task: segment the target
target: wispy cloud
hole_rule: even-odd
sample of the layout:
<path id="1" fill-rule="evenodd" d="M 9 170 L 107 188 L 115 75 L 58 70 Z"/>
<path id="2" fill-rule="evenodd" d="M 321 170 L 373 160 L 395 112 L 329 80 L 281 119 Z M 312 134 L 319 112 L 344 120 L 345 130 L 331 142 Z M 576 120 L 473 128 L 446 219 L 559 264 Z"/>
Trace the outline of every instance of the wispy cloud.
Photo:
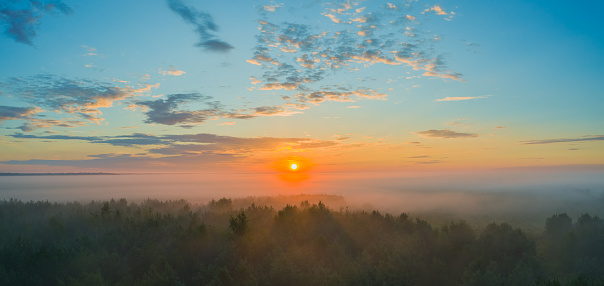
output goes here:
<path id="1" fill-rule="evenodd" d="M 18 139 L 41 140 L 71 140 L 84 141 L 96 144 L 106 144 L 117 146 L 147 148 L 149 153 L 162 155 L 221 154 L 233 154 L 241 156 L 250 155 L 260 151 L 299 150 L 336 147 L 342 145 L 342 140 L 320 140 L 308 138 L 247 137 L 222 136 L 214 134 L 205 133 L 178 135 L 154 135 L 139 133 L 134 133 L 129 135 L 109 136 L 81 136 L 59 135 L 46 135 L 44 136 L 19 133 L 8 136 Z M 27 164 L 27 161 L 13 161 L 12 164 L 22 163 Z"/>
<path id="2" fill-rule="evenodd" d="M 437 99 L 434 101 L 462 101 L 467 100 L 478 99 L 487 98 L 487 96 L 478 96 L 474 97 L 446 97 L 441 99 Z"/>
<path id="3" fill-rule="evenodd" d="M 428 12 L 432 11 L 434 12 L 438 15 L 447 15 L 447 11 L 446 13 L 439 5 L 435 5 L 423 11 Z"/>
<path id="4" fill-rule="evenodd" d="M 18 42 L 33 46 L 33 41 L 36 36 L 41 24 L 42 19 L 47 15 L 56 12 L 67 15 L 72 13 L 73 11 L 68 5 L 59 0 L 50 2 L 44 1 L 4 1 L 0 2 L 0 24 L 7 27 L 4 34 Z"/>
<path id="5" fill-rule="evenodd" d="M 432 129 L 430 130 L 423 131 L 417 132 L 413 132 L 416 134 L 424 137 L 435 138 L 445 139 L 460 138 L 471 138 L 478 137 L 478 134 L 468 133 L 464 133 L 456 132 L 448 129 L 436 130 Z"/>
<path id="6" fill-rule="evenodd" d="M 147 117 L 144 123 L 169 125 L 184 124 L 181 127 L 189 128 L 195 125 L 205 123 L 209 118 L 251 119 L 257 117 L 274 116 L 289 116 L 300 113 L 309 106 L 302 104 L 288 104 L 268 106 L 263 106 L 241 109 L 227 109 L 221 102 L 213 100 L 212 96 L 205 96 L 198 93 L 189 93 L 187 94 L 172 94 L 165 97 L 153 100 L 138 101 L 135 105 L 145 109 L 144 113 Z M 201 109 L 197 108 L 201 103 L 208 108 Z"/>
<path id="7" fill-rule="evenodd" d="M 185 22 L 193 26 L 200 39 L 199 43 L 195 45 L 207 51 L 223 53 L 228 52 L 234 48 L 232 45 L 217 38 L 218 37 L 214 34 L 218 29 L 218 27 L 210 14 L 204 12 L 198 11 L 193 7 L 185 5 L 181 0 L 167 0 L 169 8 L 175 13 L 179 15 Z"/>
<path id="8" fill-rule="evenodd" d="M 337 92 L 333 91 L 317 91 L 309 93 L 300 93 L 294 96 L 301 102 L 306 103 L 319 104 L 325 101 L 353 102 L 354 102 L 360 99 L 371 99 L 386 100 L 387 95 L 373 90 L 367 89 L 359 89 L 352 91 L 341 91 Z"/>
<path id="9" fill-rule="evenodd" d="M 64 120 L 48 119 L 34 118 L 39 113 L 44 111 L 38 107 L 32 108 L 18 107 L 4 106 L 0 106 L 0 122 L 7 120 L 24 120 L 25 122 L 16 128 L 25 132 L 30 132 L 39 128 L 63 127 L 70 128 L 87 125 L 85 121 L 75 120 Z"/>
<path id="10" fill-rule="evenodd" d="M 274 12 L 282 6 L 284 4 L 276 4 L 272 5 L 264 5 L 263 4 L 262 9 L 268 12 Z"/>
<path id="11" fill-rule="evenodd" d="M 535 140 L 521 141 L 521 143 L 526 144 L 546 144 L 559 143 L 576 142 L 597 141 L 604 141 L 604 135 L 587 135 L 577 138 L 565 138 L 553 139 Z"/>
<path id="12" fill-rule="evenodd" d="M 147 117 L 146 123 L 155 123 L 167 125 L 184 124 L 200 124 L 206 121 L 211 116 L 219 115 L 221 111 L 219 102 L 211 101 L 212 97 L 202 95 L 198 93 L 189 93 L 187 94 L 171 94 L 164 98 L 153 100 L 139 101 L 137 105 L 149 108 L 145 113 Z M 189 111 L 181 108 L 192 101 L 204 103 L 210 107 L 206 109 Z"/>
<path id="13" fill-rule="evenodd" d="M 444 161 L 434 160 L 430 161 L 424 161 L 416 162 L 416 164 L 437 164 L 444 163 Z"/>
<path id="14" fill-rule="evenodd" d="M 165 75 L 180 76 L 186 74 L 186 72 L 177 69 L 173 66 L 171 66 L 168 71 L 162 70 L 160 67 L 159 72 L 159 73 L 165 76 Z"/>
<path id="15" fill-rule="evenodd" d="M 0 87 L 8 94 L 13 96 L 17 99 L 25 102 L 29 104 L 34 108 L 38 107 L 58 113 L 73 114 L 88 121 L 99 123 L 105 119 L 101 117 L 102 113 L 99 109 L 113 106 L 114 102 L 119 101 L 148 93 L 151 88 L 159 87 L 159 84 L 152 85 L 148 84 L 136 87 L 126 85 L 120 86 L 113 84 L 92 80 L 82 79 L 71 79 L 59 76 L 47 74 L 43 74 L 22 78 L 10 78 L 7 82 L 0 83 Z"/>
<path id="16" fill-rule="evenodd" d="M 40 108 L 12 107 L 14 106 L 0 106 L 0 122 L 6 120 L 11 120 L 28 118 L 42 111 Z"/>
<path id="17" fill-rule="evenodd" d="M 215 170 L 215 164 L 236 160 L 236 156 L 229 154 L 218 154 L 209 153 L 198 156 L 188 154 L 186 155 L 157 158 L 146 156 L 137 156 L 129 154 L 102 154 L 98 157 L 90 157 L 90 159 L 78 160 L 44 160 L 38 159 L 2 161 L 1 164 L 20 165 L 68 166 L 75 167 L 79 169 L 86 168 L 92 168 L 96 169 L 101 168 L 113 170 L 165 170 L 165 168 L 170 168 L 170 170 L 190 170 L 193 168 L 197 170 L 203 166 L 212 166 L 212 170 Z"/>
<path id="18" fill-rule="evenodd" d="M 30 132 L 40 128 L 51 128 L 56 127 L 73 128 L 87 125 L 86 121 L 76 120 L 62 120 L 50 119 L 30 118 L 22 125 L 17 128 L 25 132 Z"/>
<path id="19" fill-rule="evenodd" d="M 88 52 L 84 55 L 87 56 L 98 56 L 97 50 L 96 48 L 85 45 L 82 45 L 82 49 L 83 48 Z"/>
<path id="20" fill-rule="evenodd" d="M 241 119 L 248 119 L 257 117 L 270 116 L 289 116 L 300 113 L 302 112 L 298 110 L 308 109 L 306 105 L 293 104 L 295 105 L 288 104 L 283 105 L 273 106 L 262 106 L 258 107 L 239 110 L 227 111 L 220 115 L 226 118 Z"/>

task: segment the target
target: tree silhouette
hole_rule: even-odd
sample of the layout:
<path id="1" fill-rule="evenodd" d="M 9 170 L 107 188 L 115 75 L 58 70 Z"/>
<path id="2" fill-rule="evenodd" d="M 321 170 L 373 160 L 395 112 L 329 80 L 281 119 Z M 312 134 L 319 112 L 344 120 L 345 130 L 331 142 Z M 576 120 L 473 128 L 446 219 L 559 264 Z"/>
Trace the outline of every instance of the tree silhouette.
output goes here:
<path id="1" fill-rule="evenodd" d="M 235 217 L 231 216 L 230 219 L 230 228 L 235 234 L 239 236 L 243 236 L 248 230 L 248 221 L 244 211 L 242 211 Z"/>

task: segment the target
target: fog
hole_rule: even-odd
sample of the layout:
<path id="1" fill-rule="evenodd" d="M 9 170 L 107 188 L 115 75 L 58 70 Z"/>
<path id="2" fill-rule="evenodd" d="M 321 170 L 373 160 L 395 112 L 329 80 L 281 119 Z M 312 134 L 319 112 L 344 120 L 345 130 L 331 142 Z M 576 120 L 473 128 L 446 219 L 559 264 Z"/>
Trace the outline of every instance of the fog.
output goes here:
<path id="1" fill-rule="evenodd" d="M 349 210 L 376 210 L 397 214 L 404 212 L 430 219 L 433 221 L 463 219 L 478 225 L 480 221 L 504 221 L 538 227 L 542 225 L 545 218 L 555 213 L 567 213 L 573 216 L 588 212 L 601 217 L 604 213 L 604 180 L 599 173 L 579 172 L 524 172 L 490 171 L 492 172 L 456 173 L 354 174 L 308 174 L 293 178 L 277 174 L 156 174 L 134 175 L 22 176 L 0 176 L 0 199 L 43 200 L 54 202 L 104 200 L 124 198 L 130 201 L 140 201 L 148 198 L 163 200 L 186 199 L 192 203 L 205 204 L 212 199 L 280 196 L 285 199 L 289 196 L 304 194 L 314 195 L 321 194 L 342 196 Z M 299 203 L 295 196 L 290 198 L 293 205 Z M 343 207 L 339 204 L 330 207 L 337 209 Z"/>

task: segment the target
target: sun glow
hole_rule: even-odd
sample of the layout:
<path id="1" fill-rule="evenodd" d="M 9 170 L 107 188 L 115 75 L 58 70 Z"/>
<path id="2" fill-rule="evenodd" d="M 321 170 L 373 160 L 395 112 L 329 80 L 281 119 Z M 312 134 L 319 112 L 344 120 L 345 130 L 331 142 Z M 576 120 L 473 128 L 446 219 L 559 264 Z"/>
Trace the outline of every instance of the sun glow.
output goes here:
<path id="1" fill-rule="evenodd" d="M 309 159 L 297 156 L 290 156 L 286 157 L 282 157 L 272 161 L 270 167 L 272 167 L 276 172 L 280 173 L 291 174 L 295 174 L 308 173 L 312 169 L 314 165 Z"/>

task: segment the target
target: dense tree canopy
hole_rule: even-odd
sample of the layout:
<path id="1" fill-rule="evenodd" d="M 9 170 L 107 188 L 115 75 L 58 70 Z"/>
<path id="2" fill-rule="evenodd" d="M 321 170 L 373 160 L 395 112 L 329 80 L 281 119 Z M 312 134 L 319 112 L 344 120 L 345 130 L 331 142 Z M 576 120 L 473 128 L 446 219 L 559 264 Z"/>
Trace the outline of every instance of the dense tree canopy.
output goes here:
<path id="1" fill-rule="evenodd" d="M 0 201 L 0 285 L 604 285 L 604 220 L 584 213 L 574 222 L 567 214 L 557 214 L 547 218 L 543 234 L 530 236 L 506 223 L 493 223 L 477 231 L 461 220 L 436 228 L 420 218 L 411 218 L 406 212 L 396 216 L 378 212 L 331 210 L 322 203 L 312 204 L 307 201 L 276 210 L 272 207 L 253 204 L 236 209 L 231 199 L 223 198 L 205 205 L 193 206 L 186 201 L 166 201 L 148 200 L 138 203 L 129 203 L 124 199 L 84 204 L 78 203 L 25 202 L 14 200 Z"/>

